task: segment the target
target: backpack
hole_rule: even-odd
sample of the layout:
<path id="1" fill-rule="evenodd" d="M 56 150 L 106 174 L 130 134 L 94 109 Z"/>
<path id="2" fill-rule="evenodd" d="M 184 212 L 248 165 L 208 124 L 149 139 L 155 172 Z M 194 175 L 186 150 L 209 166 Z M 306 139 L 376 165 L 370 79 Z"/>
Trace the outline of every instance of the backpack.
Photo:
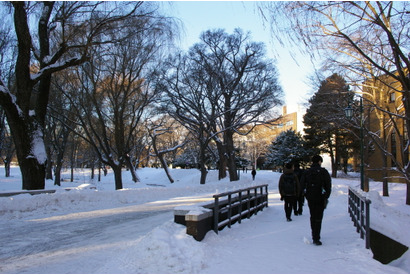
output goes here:
<path id="1" fill-rule="evenodd" d="M 283 187 L 283 193 L 286 195 L 296 195 L 296 186 L 295 177 L 293 173 L 291 174 L 284 174 L 282 189 Z"/>
<path id="2" fill-rule="evenodd" d="M 319 168 L 312 168 L 307 171 L 305 175 L 306 191 L 306 195 L 305 195 L 308 200 L 318 200 L 322 199 L 325 192 L 323 184 L 323 177 L 321 171 L 322 168 L 318 167 Z"/>

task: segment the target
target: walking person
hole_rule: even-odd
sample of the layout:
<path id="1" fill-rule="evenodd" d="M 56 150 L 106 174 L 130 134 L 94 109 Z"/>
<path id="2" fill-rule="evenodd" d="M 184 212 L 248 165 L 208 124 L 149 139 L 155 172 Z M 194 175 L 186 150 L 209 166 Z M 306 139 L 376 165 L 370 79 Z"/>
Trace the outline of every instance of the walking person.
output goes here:
<path id="1" fill-rule="evenodd" d="M 331 178 L 327 170 L 321 167 L 323 161 L 322 156 L 316 155 L 312 157 L 312 163 L 311 167 L 303 174 L 301 180 L 301 184 L 305 189 L 305 195 L 308 202 L 308 206 L 310 211 L 310 221 L 312 234 L 313 244 L 318 245 L 322 245 L 320 238 L 321 228 L 324 211 L 327 205 L 328 199 L 331 193 Z"/>
<path id="2" fill-rule="evenodd" d="M 302 215 L 305 198 L 303 191 L 303 189 L 304 189 L 302 185 L 300 185 L 300 191 L 296 198 L 294 205 L 294 212 L 295 216 L 300 215 Z M 301 178 L 304 172 L 304 169 L 301 169 L 299 164 L 297 161 L 294 166 L 294 172 L 297 176 L 299 181 L 300 184 L 301 182 Z"/>
<path id="3" fill-rule="evenodd" d="M 279 192 L 282 200 L 284 200 L 284 207 L 286 218 L 288 222 L 292 221 L 291 216 L 292 210 L 296 200 L 297 196 L 300 192 L 300 188 L 299 181 L 296 174 L 294 172 L 293 165 L 290 163 L 286 163 L 283 172 L 279 180 Z"/>
<path id="4" fill-rule="evenodd" d="M 255 180 L 256 172 L 255 168 L 253 168 L 252 172 L 251 172 L 253 180 Z"/>

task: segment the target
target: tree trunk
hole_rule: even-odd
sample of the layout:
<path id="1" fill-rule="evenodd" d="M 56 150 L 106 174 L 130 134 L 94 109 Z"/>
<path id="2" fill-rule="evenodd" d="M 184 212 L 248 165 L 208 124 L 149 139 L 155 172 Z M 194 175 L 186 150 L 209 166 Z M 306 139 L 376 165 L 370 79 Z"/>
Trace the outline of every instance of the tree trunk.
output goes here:
<path id="1" fill-rule="evenodd" d="M 115 189 L 118 190 L 119 190 L 123 189 L 122 176 L 122 169 L 121 165 L 114 165 L 112 166 L 111 166 L 113 170 L 115 181 Z"/>
<path id="2" fill-rule="evenodd" d="M 129 169 L 132 176 L 132 180 L 135 182 L 140 182 L 140 180 L 136 172 L 135 168 L 132 163 L 131 158 L 129 156 L 125 156 L 127 157 L 124 157 L 126 164 Z"/>
<path id="3" fill-rule="evenodd" d="M 64 152 L 65 152 L 64 148 L 63 150 L 60 149 L 57 156 L 56 161 L 55 177 L 54 184 L 55 185 L 61 186 L 61 171 L 63 164 Z M 62 147 L 65 148 L 65 146 Z"/>
<path id="4" fill-rule="evenodd" d="M 5 177 L 10 177 L 10 168 L 11 162 L 9 161 L 4 161 L 5 171 Z"/>
<path id="5" fill-rule="evenodd" d="M 170 173 L 168 166 L 163 166 L 166 174 L 168 178 L 170 181 L 170 183 L 174 183 L 174 181 Z"/>
<path id="6" fill-rule="evenodd" d="M 236 164 L 235 159 L 236 161 L 235 154 L 235 150 L 233 142 L 233 134 L 231 131 L 227 131 L 226 134 L 226 151 L 228 158 L 227 162 L 230 179 L 230 181 L 235 181 L 239 180 L 237 170 Z"/>
<path id="7" fill-rule="evenodd" d="M 346 157 L 344 158 L 343 159 L 343 170 L 346 175 L 348 172 L 348 168 L 347 170 L 348 166 L 348 158 Z"/>
<path id="8" fill-rule="evenodd" d="M 160 160 L 161 164 L 164 169 L 167 176 L 170 182 L 170 183 L 174 183 L 174 181 L 171 175 L 170 174 L 167 164 L 164 158 L 163 154 L 158 154 L 158 159 Z"/>
<path id="9" fill-rule="evenodd" d="M 225 151 L 225 148 L 221 142 L 215 141 L 216 143 L 219 157 L 218 174 L 218 180 L 220 180 L 226 178 L 227 170 L 226 172 L 227 163 Z"/>
<path id="10" fill-rule="evenodd" d="M 7 111 L 8 115 L 8 120 L 16 150 L 16 153 L 22 176 L 22 189 L 27 190 L 33 190 L 44 189 L 45 185 L 45 175 L 46 161 L 47 159 L 45 151 L 44 142 L 42 135 L 42 128 L 36 120 L 32 118 L 24 118 L 14 115 Z"/>
<path id="11" fill-rule="evenodd" d="M 199 166 L 201 174 L 200 180 L 200 184 L 204 184 L 206 183 L 207 171 L 205 164 L 205 160 L 206 154 L 205 155 L 207 145 L 205 144 L 200 144 L 200 157 Z"/>
<path id="12" fill-rule="evenodd" d="M 98 168 L 98 182 L 102 181 L 101 180 L 101 163 Z"/>
<path id="13" fill-rule="evenodd" d="M 39 132 L 43 132 L 36 125 L 36 123 L 32 121 L 25 121 L 17 119 L 9 118 L 9 124 L 13 137 L 22 177 L 22 190 L 37 190 L 45 188 L 45 168 L 46 159 L 44 146 L 44 142 Z M 31 131 L 26 129 L 36 129 Z"/>
<path id="14" fill-rule="evenodd" d="M 46 179 L 52 180 L 53 179 L 53 175 L 52 170 L 53 166 L 51 152 L 50 146 L 45 147 L 47 148 L 46 153 L 47 151 L 47 160 L 48 160 L 46 164 Z"/>
<path id="15" fill-rule="evenodd" d="M 62 162 L 61 162 L 56 165 L 55 172 L 54 185 L 61 186 L 61 176 Z"/>
<path id="16" fill-rule="evenodd" d="M 329 153 L 331 160 L 331 166 L 332 172 L 331 176 L 334 178 L 338 177 L 337 176 L 337 168 L 336 159 L 334 151 L 332 142 L 330 138 L 328 140 Z"/>
<path id="17" fill-rule="evenodd" d="M 19 162 L 19 164 L 22 176 L 22 189 L 25 190 L 35 190 L 44 189 L 45 187 L 45 165 L 43 164 L 38 163 L 37 159 L 33 158 L 30 158 Z"/>
<path id="18" fill-rule="evenodd" d="M 95 174 L 95 166 L 93 161 L 90 168 L 91 168 L 91 180 L 94 180 Z"/>
<path id="19" fill-rule="evenodd" d="M 52 146 L 50 146 L 50 139 L 48 131 L 46 131 L 45 134 L 45 142 L 46 144 L 45 149 L 46 147 L 47 160 L 48 160 L 46 164 L 46 179 L 52 180 L 53 179 L 53 175 L 52 171 L 53 167 L 52 158 Z"/>
<path id="20" fill-rule="evenodd" d="M 70 181 L 73 182 L 74 180 L 74 167 L 72 163 L 71 168 L 71 172 Z"/>

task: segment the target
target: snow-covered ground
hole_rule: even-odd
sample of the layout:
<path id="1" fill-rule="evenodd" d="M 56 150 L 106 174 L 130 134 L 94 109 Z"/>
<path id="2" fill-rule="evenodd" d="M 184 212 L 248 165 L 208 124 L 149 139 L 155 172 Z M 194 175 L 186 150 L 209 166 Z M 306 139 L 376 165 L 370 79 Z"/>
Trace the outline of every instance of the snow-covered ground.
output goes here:
<path id="1" fill-rule="evenodd" d="M 410 273 L 410 251 L 406 252 L 401 258 L 387 265 L 382 264 L 372 258 L 372 251 L 365 249 L 364 242 L 354 228 L 347 211 L 347 194 L 348 186 L 358 187 L 358 179 L 333 179 L 333 188 L 328 207 L 325 212 L 322 230 L 322 246 L 312 246 L 310 237 L 309 210 L 305 205 L 303 215 L 294 217 L 292 222 L 287 222 L 277 189 L 277 185 L 280 174 L 269 171 L 257 171 L 256 180 L 252 181 L 250 173 L 241 173 L 241 180 L 237 182 L 217 181 L 217 171 L 210 171 L 206 185 L 199 185 L 199 172 L 195 170 L 170 170 L 176 183 L 170 184 L 162 169 L 145 168 L 138 170 L 141 183 L 132 183 L 128 172 L 124 171 L 124 190 L 115 191 L 112 172 L 99 182 L 89 180 L 89 170 L 77 171 L 75 182 L 63 181 L 61 187 L 56 188 L 51 180 L 46 183 L 46 189 L 57 189 L 57 193 L 37 195 L 19 195 L 12 197 L 0 197 L 0 232 L 10 235 L 8 243 L 16 248 L 1 248 L 8 253 L 0 253 L 0 273 L 260 273 Z M 269 207 L 250 219 L 220 231 L 218 235 L 210 230 L 202 242 L 198 242 L 185 233 L 186 228 L 173 222 L 173 206 L 188 204 L 205 197 L 212 198 L 212 194 L 219 193 L 252 185 L 269 183 Z M 41 253 L 20 253 L 19 248 L 31 242 L 47 241 L 47 230 L 35 239 L 24 234 L 46 221 L 57 224 L 63 220 L 87 219 L 105 216 L 109 219 L 113 213 L 152 210 L 157 208 L 167 210 L 143 218 L 141 221 L 120 223 L 112 222 L 107 233 L 102 230 L 95 233 L 95 238 L 80 234 L 63 249 L 43 249 Z M 405 205 L 405 184 L 390 184 L 390 197 L 381 197 L 381 183 L 371 182 L 371 191 L 367 194 L 371 200 L 371 226 L 410 247 L 410 206 Z M 0 192 L 21 190 L 21 181 L 19 169 L 13 167 L 10 179 L 0 175 Z M 63 237 L 65 227 L 55 229 Z M 58 242 L 59 237 L 53 236 L 53 240 Z M 68 170 L 64 176 L 68 179 Z"/>

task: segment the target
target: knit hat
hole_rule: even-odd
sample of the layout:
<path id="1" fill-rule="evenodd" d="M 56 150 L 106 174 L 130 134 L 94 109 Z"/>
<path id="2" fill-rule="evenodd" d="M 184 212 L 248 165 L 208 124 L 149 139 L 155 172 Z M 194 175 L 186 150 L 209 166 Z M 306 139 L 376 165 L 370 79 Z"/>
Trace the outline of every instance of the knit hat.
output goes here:
<path id="1" fill-rule="evenodd" d="M 323 158 L 319 155 L 316 155 L 312 157 L 312 163 L 316 163 L 323 162 Z"/>

